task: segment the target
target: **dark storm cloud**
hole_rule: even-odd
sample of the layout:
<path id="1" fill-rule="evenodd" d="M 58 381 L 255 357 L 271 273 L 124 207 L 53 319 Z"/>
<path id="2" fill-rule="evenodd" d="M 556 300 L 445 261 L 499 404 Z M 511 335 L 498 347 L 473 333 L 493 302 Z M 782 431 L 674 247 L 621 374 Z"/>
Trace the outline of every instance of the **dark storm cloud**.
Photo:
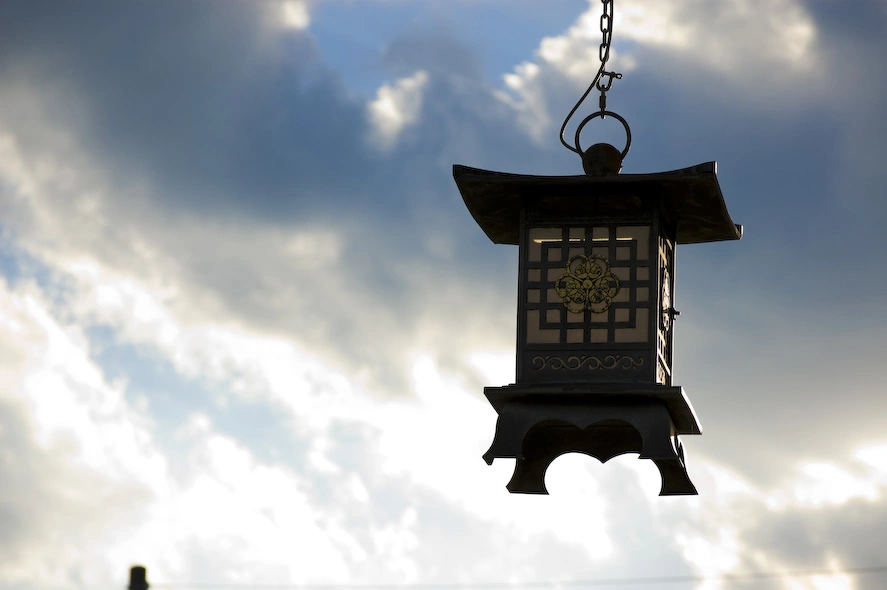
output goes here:
<path id="1" fill-rule="evenodd" d="M 498 271 L 498 249 L 471 250 L 472 244 L 489 244 L 465 210 L 452 181 L 451 166 L 456 160 L 478 166 L 501 157 L 488 155 L 489 129 L 501 128 L 500 146 L 517 145 L 525 160 L 533 150 L 508 123 L 508 110 L 493 99 L 466 49 L 444 35 L 405 34 L 391 44 L 385 58 L 387 71 L 398 77 L 427 67 L 431 76 L 420 125 L 405 130 L 399 144 L 388 154 L 369 145 L 365 107 L 322 62 L 310 35 L 301 31 L 272 31 L 262 11 L 271 3 L 62 4 L 38 7 L 27 3 L 6 3 L 0 9 L 8 33 L 0 38 L 0 74 L 6 82 L 0 117 L 32 161 L 49 148 L 43 129 L 52 126 L 75 138 L 79 149 L 102 171 L 109 196 L 102 209 L 118 227 L 127 228 L 168 252 L 187 280 L 218 295 L 230 312 L 250 318 L 255 326 L 328 343 L 344 356 L 385 376 L 386 390 L 403 391 L 403 361 L 378 345 L 379 322 L 398 339 L 415 332 L 431 301 L 416 301 L 415 294 L 429 287 L 429 275 L 443 285 L 466 273 L 447 256 L 429 256 L 426 239 L 432 235 L 449 243 L 454 257 L 482 277 Z M 208 222 L 225 218 L 240 225 L 271 224 L 298 231 L 306 226 L 327 225 L 344 239 L 344 255 L 334 268 L 308 273 L 273 267 L 279 253 L 268 253 L 268 263 L 233 255 L 229 248 L 194 242 L 193 234 L 179 225 L 174 236 L 164 215 Z M 292 289 L 305 293 L 313 305 L 298 311 L 276 294 Z M 347 276 L 335 294 L 322 277 Z M 101 248 L 105 260 L 119 249 Z"/>
<path id="2" fill-rule="evenodd" d="M 93 3 L 40 5 L 16 1 L 0 7 L 6 32 L 0 38 L 0 71 L 9 93 L 1 108 L 4 120 L 28 153 L 44 139 L 37 124 L 25 126 L 23 120 L 52 125 L 75 137 L 79 147 L 101 165 L 110 185 L 126 189 L 146 187 L 151 200 L 165 209 L 291 225 L 318 218 L 352 231 L 372 219 L 377 227 L 362 230 L 370 235 L 348 234 L 363 243 L 352 251 L 355 273 L 372 266 L 364 255 L 375 256 L 381 248 L 411 253 L 429 229 L 460 236 L 456 243 L 485 241 L 468 217 L 451 180 L 451 165 L 457 161 L 476 166 L 500 164 L 513 169 L 539 154 L 513 126 L 510 111 L 492 98 L 468 49 L 443 33 L 408 31 L 390 43 L 379 66 L 397 78 L 424 68 L 431 73 L 420 124 L 407 130 L 391 154 L 367 146 L 369 131 L 364 104 L 348 93 L 342 81 L 323 64 L 311 36 L 302 31 L 272 32 L 260 8 L 268 9 L 269 3 Z M 122 197 L 107 203 L 121 222 L 131 215 Z M 386 280 L 372 273 L 365 280 Z M 491 142 L 503 149 L 485 149 Z"/>
<path id="3" fill-rule="evenodd" d="M 882 223 L 887 212 L 883 199 L 872 198 L 884 171 L 879 159 L 887 140 L 884 117 L 879 114 L 887 95 L 887 79 L 879 72 L 878 61 L 887 51 L 883 32 L 887 26 L 887 9 L 883 2 L 854 3 L 808 2 L 804 8 L 814 29 L 804 51 L 792 57 L 772 51 L 787 48 L 770 39 L 792 23 L 776 23 L 776 29 L 761 38 L 759 49 L 738 44 L 740 53 L 730 56 L 732 71 L 721 71 L 691 50 L 633 44 L 621 45 L 616 32 L 616 48 L 631 54 L 639 67 L 614 86 L 610 101 L 614 109 L 626 115 L 636 133 L 630 160 L 632 169 L 671 168 L 707 159 L 719 159 L 721 180 L 733 215 L 749 226 L 749 237 L 771 233 L 798 235 L 797 229 L 810 227 L 809 233 L 791 241 L 798 245 L 818 245 L 807 238 L 819 235 L 830 240 L 851 226 L 867 240 L 874 237 L 873 227 Z M 766 8 L 758 13 L 743 16 L 743 23 L 766 19 Z M 737 34 L 726 28 L 725 37 Z"/>
<path id="4" fill-rule="evenodd" d="M 887 219 L 887 202 L 884 198 L 884 154 L 887 150 L 887 119 L 884 115 L 884 106 L 887 101 L 887 78 L 884 74 L 883 56 L 887 54 L 887 40 L 884 35 L 887 25 L 887 2 L 867 2 L 853 3 L 851 11 L 845 3 L 811 3 L 822 30 L 822 43 L 832 49 L 828 61 L 822 65 L 827 71 L 829 101 L 834 110 L 830 123 L 840 132 L 840 140 L 833 145 L 834 157 L 829 165 L 835 177 L 830 187 L 840 199 L 835 213 L 851 218 L 858 228 L 863 228 L 877 237 L 882 235 L 882 228 Z"/>
<path id="5" fill-rule="evenodd" d="M 4 33 L 0 38 L 0 72 L 7 84 L 28 84 L 41 95 L 40 102 L 54 110 L 45 117 L 76 135 L 81 147 L 100 159 L 121 185 L 148 180 L 156 198 L 171 206 L 210 212 L 234 212 L 271 219 L 289 218 L 336 206 L 372 181 L 373 168 L 362 154 L 360 142 L 365 130 L 362 106 L 350 100 L 338 79 L 319 64 L 315 45 L 303 31 L 271 31 L 265 13 L 271 5 L 236 2 L 134 3 L 45 3 L 11 2 L 0 7 Z M 16 103 L 4 102 L 5 116 L 14 120 Z"/>
<path id="6" fill-rule="evenodd" d="M 679 247 L 677 306 L 683 313 L 676 326 L 676 382 L 687 388 L 706 432 L 701 439 L 687 439 L 688 452 L 702 454 L 738 470 L 755 482 L 773 486 L 798 459 L 844 456 L 862 444 L 883 437 L 883 369 L 885 317 L 882 312 L 887 276 L 877 270 L 885 254 L 883 227 L 887 207 L 883 198 L 884 168 L 880 160 L 887 146 L 886 118 L 879 114 L 887 98 L 887 79 L 877 71 L 878 56 L 887 54 L 885 4 L 809 3 L 818 32 L 809 50 L 816 59 L 809 73 L 764 70 L 769 55 L 751 52 L 741 56 L 748 77 L 733 79 L 674 50 L 642 46 L 630 48 L 638 67 L 613 86 L 609 106 L 629 119 L 635 140 L 625 165 L 626 172 L 651 172 L 718 160 L 721 187 L 734 220 L 745 225 L 746 234 L 740 242 Z"/>
<path id="7" fill-rule="evenodd" d="M 323 63 L 312 38 L 305 31 L 274 31 L 268 23 L 268 3 L 72 3 L 42 4 L 11 2 L 0 7 L 4 33 L 0 39 L 0 73 L 7 84 L 25 86 L 39 94 L 40 116 L 75 135 L 81 149 L 94 155 L 120 186 L 148 183 L 154 199 L 166 206 L 205 212 L 210 215 L 244 215 L 282 223 L 319 215 L 349 219 L 403 219 L 416 203 L 453 197 L 449 169 L 454 154 L 481 151 L 470 143 L 486 143 L 490 137 L 476 137 L 468 130 L 500 127 L 508 136 L 508 112 L 483 106 L 494 102 L 488 92 L 479 91 L 480 71 L 470 49 L 444 34 L 409 30 L 386 47 L 380 66 L 398 78 L 425 68 L 432 79 L 421 128 L 406 130 L 401 151 L 386 155 L 367 148 L 368 125 L 364 106 Z M 9 95 L 2 110 L 11 127 L 32 104 L 22 105 Z M 505 136 L 501 145 L 516 145 Z M 455 103 L 456 113 L 443 113 Z"/>

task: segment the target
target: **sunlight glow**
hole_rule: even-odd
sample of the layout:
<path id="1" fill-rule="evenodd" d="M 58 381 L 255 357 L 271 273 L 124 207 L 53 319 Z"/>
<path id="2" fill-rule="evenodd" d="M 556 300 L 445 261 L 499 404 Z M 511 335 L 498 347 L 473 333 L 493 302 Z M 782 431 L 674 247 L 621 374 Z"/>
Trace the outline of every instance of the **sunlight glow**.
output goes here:
<path id="1" fill-rule="evenodd" d="M 811 505 L 842 504 L 854 498 L 860 497 L 870 500 L 876 499 L 878 495 L 877 485 L 872 482 L 859 479 L 847 471 L 833 464 L 827 463 L 808 463 L 801 468 L 807 479 L 796 483 L 793 489 L 794 497 L 797 502 Z"/>
<path id="2" fill-rule="evenodd" d="M 717 578 L 736 569 L 739 564 L 739 558 L 742 548 L 736 529 L 729 526 L 720 526 L 714 538 L 703 534 L 678 533 L 676 541 L 681 548 L 685 558 L 703 576 Z M 707 588 L 714 588 L 720 586 L 701 586 Z"/>
<path id="3" fill-rule="evenodd" d="M 887 477 L 887 445 L 865 447 L 858 450 L 855 454 L 855 458 L 867 464 L 879 472 L 883 477 Z"/>
<path id="4" fill-rule="evenodd" d="M 515 378 L 515 354 L 512 352 L 504 353 L 482 352 L 474 352 L 469 357 L 469 362 L 483 375 L 486 385 L 493 386 L 503 385 L 514 382 Z"/>
<path id="5" fill-rule="evenodd" d="M 303 0 L 283 0 L 280 4 L 279 8 L 280 12 L 280 21 L 283 26 L 288 29 L 300 30 L 307 29 L 310 24 L 310 16 L 306 2 Z"/>

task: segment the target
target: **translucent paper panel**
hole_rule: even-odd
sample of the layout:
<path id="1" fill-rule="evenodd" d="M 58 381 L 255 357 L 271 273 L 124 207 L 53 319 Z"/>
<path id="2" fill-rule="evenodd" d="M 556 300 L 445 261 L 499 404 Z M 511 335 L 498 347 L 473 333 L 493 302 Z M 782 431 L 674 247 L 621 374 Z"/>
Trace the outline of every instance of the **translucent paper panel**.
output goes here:
<path id="1" fill-rule="evenodd" d="M 624 328 L 616 329 L 614 335 L 616 343 L 641 343 L 649 341 L 649 320 L 650 314 L 648 308 L 636 308 L 635 328 Z"/>
<path id="2" fill-rule="evenodd" d="M 596 247 L 591 250 L 592 255 L 599 256 L 606 259 L 609 255 L 609 248 L 605 246 L 601 247 Z"/>
<path id="3" fill-rule="evenodd" d="M 560 329 L 555 329 L 547 330 L 541 328 L 541 318 L 539 310 L 527 310 L 527 342 L 531 344 L 555 344 L 560 342 Z"/>
<path id="4" fill-rule="evenodd" d="M 572 329 L 567 331 L 567 343 L 582 343 L 584 340 L 584 329 Z"/>
<path id="5" fill-rule="evenodd" d="M 638 260 L 648 260 L 650 248 L 650 236 L 651 230 L 649 226 L 618 226 L 616 230 L 616 235 L 617 241 L 622 240 L 637 240 L 637 256 Z"/>
<path id="6" fill-rule="evenodd" d="M 562 239 L 562 228 L 531 228 L 529 232 L 528 257 L 528 261 L 541 261 L 542 257 L 542 244 L 545 242 L 553 241 Z"/>

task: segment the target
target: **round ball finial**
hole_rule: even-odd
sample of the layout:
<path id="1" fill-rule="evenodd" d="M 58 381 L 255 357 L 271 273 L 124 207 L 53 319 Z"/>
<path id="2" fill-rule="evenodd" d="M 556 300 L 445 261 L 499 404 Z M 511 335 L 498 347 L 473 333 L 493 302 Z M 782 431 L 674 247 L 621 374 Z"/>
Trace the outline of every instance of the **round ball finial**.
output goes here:
<path id="1" fill-rule="evenodd" d="M 622 167 L 623 155 L 619 150 L 610 144 L 602 143 L 598 143 L 591 146 L 585 150 L 581 157 L 584 171 L 587 175 L 596 177 L 617 176 Z"/>

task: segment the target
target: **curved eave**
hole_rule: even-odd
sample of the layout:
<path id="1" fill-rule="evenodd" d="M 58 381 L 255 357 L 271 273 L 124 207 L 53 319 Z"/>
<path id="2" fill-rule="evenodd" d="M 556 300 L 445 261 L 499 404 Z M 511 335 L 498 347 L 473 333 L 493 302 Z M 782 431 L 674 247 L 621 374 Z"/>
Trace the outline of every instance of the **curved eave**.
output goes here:
<path id="1" fill-rule="evenodd" d="M 543 203 L 547 197 L 573 197 L 578 198 L 601 195 L 620 195 L 646 197 L 659 196 L 665 207 L 677 222 L 676 239 L 679 244 L 686 244 L 741 239 L 743 227 L 732 222 L 716 177 L 716 162 L 708 162 L 684 169 L 650 174 L 627 174 L 610 177 L 570 176 L 538 176 L 513 174 L 482 170 L 454 164 L 453 175 L 467 208 L 477 223 L 495 244 L 518 244 L 521 206 L 530 200 Z"/>

